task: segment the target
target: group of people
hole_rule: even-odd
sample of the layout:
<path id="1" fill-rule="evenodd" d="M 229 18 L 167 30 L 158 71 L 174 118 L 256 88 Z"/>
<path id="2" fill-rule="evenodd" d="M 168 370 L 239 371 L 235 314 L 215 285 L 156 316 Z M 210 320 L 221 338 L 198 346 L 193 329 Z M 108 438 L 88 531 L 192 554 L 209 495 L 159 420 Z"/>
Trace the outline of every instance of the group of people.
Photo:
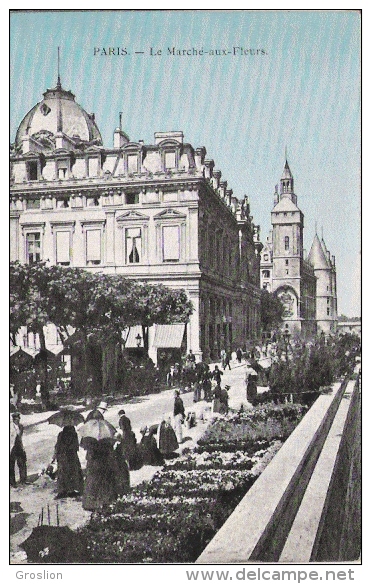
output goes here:
<path id="1" fill-rule="evenodd" d="M 118 412 L 118 427 L 113 437 L 99 439 L 83 436 L 79 443 L 79 436 L 74 425 L 65 425 L 58 435 L 54 450 L 53 459 L 50 466 L 56 465 L 56 498 L 74 497 L 82 495 L 82 505 L 85 510 L 98 510 L 114 501 L 119 496 L 128 492 L 130 488 L 130 470 L 138 470 L 144 465 L 163 465 L 165 459 L 176 451 L 182 441 L 182 425 L 185 415 L 184 405 L 177 389 L 174 404 L 174 429 L 170 417 L 163 416 L 161 423 L 150 426 L 144 426 L 140 429 L 141 439 L 138 443 L 130 421 L 123 409 Z M 12 412 L 10 430 L 10 485 L 16 488 L 15 466 L 18 465 L 20 484 L 27 484 L 27 458 L 22 438 L 24 429 L 20 421 L 20 412 Z M 86 416 L 85 424 L 95 420 L 103 420 L 108 407 L 106 402 L 102 402 Z M 80 446 L 86 450 L 86 469 L 84 477 L 79 456 Z"/>
<path id="2" fill-rule="evenodd" d="M 82 507 L 87 510 L 97 510 L 110 503 L 130 489 L 130 471 L 139 469 L 144 465 L 162 465 L 165 458 L 173 455 L 183 441 L 183 426 L 186 421 L 185 408 L 179 389 L 174 389 L 173 418 L 164 416 L 161 423 L 150 426 L 143 426 L 140 430 L 141 438 L 138 442 L 130 420 L 123 409 L 118 412 L 118 426 L 114 435 L 109 438 L 96 438 L 84 436 L 79 442 L 79 436 L 74 425 L 65 425 L 57 437 L 52 464 L 56 465 L 57 498 L 76 496 L 82 496 Z M 213 413 L 227 414 L 229 409 L 229 386 L 221 387 L 223 371 L 215 364 L 213 372 L 206 363 L 196 363 L 191 352 L 188 361 L 194 376 L 188 387 L 193 393 L 193 402 L 203 400 L 213 403 L 211 408 Z M 27 458 L 23 442 L 23 427 L 20 421 L 20 413 L 16 411 L 11 414 L 10 443 L 10 485 L 16 488 L 15 465 L 18 464 L 20 484 L 27 484 Z M 86 416 L 85 424 L 94 420 L 103 420 L 108 407 L 106 402 L 102 402 Z M 84 477 L 79 456 L 80 446 L 86 450 L 86 469 Z M 228 355 L 223 362 L 224 369 L 228 363 Z"/>

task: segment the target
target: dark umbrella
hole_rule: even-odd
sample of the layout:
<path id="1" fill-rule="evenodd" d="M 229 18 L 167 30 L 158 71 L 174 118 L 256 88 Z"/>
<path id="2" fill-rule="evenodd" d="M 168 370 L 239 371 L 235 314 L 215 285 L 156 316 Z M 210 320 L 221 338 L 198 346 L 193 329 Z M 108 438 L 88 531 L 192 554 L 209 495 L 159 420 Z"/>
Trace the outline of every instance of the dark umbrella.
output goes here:
<path id="1" fill-rule="evenodd" d="M 55 563 L 59 564 L 66 563 L 82 563 L 87 561 L 87 549 L 86 542 L 82 536 L 76 533 L 66 526 L 59 527 L 59 526 L 42 525 L 33 529 L 31 535 L 20 545 L 26 553 L 28 562 L 41 563 Z"/>
<path id="2" fill-rule="evenodd" d="M 86 438 L 92 438 L 98 441 L 106 439 L 110 439 L 114 440 L 117 431 L 115 427 L 106 420 L 104 419 L 91 419 L 79 428 L 78 432 L 81 439 Z"/>
<path id="3" fill-rule="evenodd" d="M 70 426 L 77 426 L 85 422 L 85 420 L 81 413 L 71 410 L 61 410 L 52 415 L 48 420 L 49 424 L 53 424 L 57 425 L 61 427 Z"/>

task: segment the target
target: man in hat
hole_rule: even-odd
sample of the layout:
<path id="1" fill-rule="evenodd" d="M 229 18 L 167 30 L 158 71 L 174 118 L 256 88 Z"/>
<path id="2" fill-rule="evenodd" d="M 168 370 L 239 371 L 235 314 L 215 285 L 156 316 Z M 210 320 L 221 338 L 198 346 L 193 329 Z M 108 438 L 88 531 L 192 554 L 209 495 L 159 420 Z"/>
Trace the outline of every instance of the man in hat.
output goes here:
<path id="1" fill-rule="evenodd" d="M 15 464 L 17 463 L 19 469 L 20 479 L 20 484 L 27 484 L 27 459 L 22 439 L 24 428 L 20 421 L 20 413 L 17 411 L 12 413 L 10 425 L 10 485 L 16 488 L 15 469 Z"/>

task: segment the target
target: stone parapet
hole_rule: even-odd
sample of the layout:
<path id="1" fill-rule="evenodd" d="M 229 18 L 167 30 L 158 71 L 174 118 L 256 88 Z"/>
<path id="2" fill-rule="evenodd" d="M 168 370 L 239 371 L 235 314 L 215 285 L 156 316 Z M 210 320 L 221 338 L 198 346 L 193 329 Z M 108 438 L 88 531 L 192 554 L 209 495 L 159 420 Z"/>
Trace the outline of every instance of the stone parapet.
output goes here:
<path id="1" fill-rule="evenodd" d="M 347 425 L 348 413 L 354 388 L 354 382 L 335 383 L 330 394 L 320 396 L 268 466 L 251 488 L 222 527 L 197 560 L 198 564 L 236 564 L 252 562 L 307 561 L 312 557 L 314 546 L 323 516 L 324 509 L 335 468 L 339 466 L 337 454 L 340 450 L 340 436 Z"/>

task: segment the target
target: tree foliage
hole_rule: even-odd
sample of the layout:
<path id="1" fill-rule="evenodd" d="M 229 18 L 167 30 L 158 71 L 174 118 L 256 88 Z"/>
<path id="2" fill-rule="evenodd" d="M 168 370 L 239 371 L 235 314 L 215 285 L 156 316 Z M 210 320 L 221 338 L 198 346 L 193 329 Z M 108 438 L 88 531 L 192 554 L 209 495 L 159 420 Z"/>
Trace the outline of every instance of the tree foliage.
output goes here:
<path id="1" fill-rule="evenodd" d="M 320 388 L 332 384 L 336 378 L 349 374 L 354 370 L 357 358 L 360 354 L 360 339 L 355 335 L 348 334 L 327 338 L 322 334 L 309 344 L 298 342 L 290 344 L 290 353 L 286 354 L 282 353 L 272 366 L 269 376 L 269 384 L 271 392 L 279 398 L 293 393 L 295 400 L 305 403 L 310 403 L 318 396 Z"/>
<path id="2" fill-rule="evenodd" d="M 282 323 L 282 319 L 284 311 L 284 307 L 282 301 L 273 293 L 271 293 L 264 289 L 261 292 L 261 325 L 263 331 L 270 331 L 278 327 Z"/>
<path id="3" fill-rule="evenodd" d="M 170 324 L 176 322 L 187 322 L 194 309 L 184 290 L 173 290 L 163 285 L 157 285 L 129 280 L 120 275 L 110 274 L 92 273 L 82 269 L 57 266 L 49 266 L 42 262 L 30 265 L 13 262 L 10 267 L 10 331 L 14 342 L 17 331 L 23 326 L 27 326 L 28 330 L 39 333 L 41 348 L 46 353 L 44 327 L 51 323 L 56 326 L 62 342 L 79 344 L 83 355 L 83 368 L 87 378 L 89 366 L 88 362 L 89 352 L 92 361 L 102 357 L 94 353 L 94 348 L 101 348 L 113 344 L 121 344 L 123 329 L 136 325 L 142 325 L 144 332 L 145 347 L 148 351 L 148 327 L 154 324 Z M 46 364 L 43 375 L 47 376 Z"/>

